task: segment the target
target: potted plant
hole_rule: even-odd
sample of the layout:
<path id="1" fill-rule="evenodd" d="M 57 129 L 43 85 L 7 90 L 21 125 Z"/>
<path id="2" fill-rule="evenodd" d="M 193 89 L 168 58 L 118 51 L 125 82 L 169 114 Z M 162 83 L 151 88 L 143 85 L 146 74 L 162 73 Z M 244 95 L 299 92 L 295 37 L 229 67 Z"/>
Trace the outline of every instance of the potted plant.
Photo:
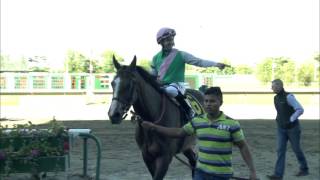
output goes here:
<path id="1" fill-rule="evenodd" d="M 9 128 L 0 124 L 0 175 L 3 175 L 7 176 L 12 173 L 30 173 L 34 176 L 38 176 L 40 172 L 50 172 L 65 171 L 67 167 L 67 162 L 69 147 L 69 141 L 67 129 L 61 123 L 54 120 L 48 123 L 46 129 L 43 129 L 31 123 L 20 125 L 14 125 L 13 128 Z"/>

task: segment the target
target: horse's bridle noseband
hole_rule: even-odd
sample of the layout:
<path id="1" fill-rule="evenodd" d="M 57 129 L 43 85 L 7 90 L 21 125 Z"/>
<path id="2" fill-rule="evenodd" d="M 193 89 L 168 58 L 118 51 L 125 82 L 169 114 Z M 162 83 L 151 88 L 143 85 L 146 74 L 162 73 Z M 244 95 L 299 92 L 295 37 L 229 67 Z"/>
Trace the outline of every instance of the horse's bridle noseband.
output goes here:
<path id="1" fill-rule="evenodd" d="M 111 99 L 113 100 L 111 101 L 115 100 L 119 102 L 124 105 L 125 108 L 123 110 L 123 114 L 124 114 L 121 118 L 121 119 L 125 119 L 127 115 L 127 111 L 129 110 L 131 105 L 120 99 L 120 98 L 115 97 Z"/>

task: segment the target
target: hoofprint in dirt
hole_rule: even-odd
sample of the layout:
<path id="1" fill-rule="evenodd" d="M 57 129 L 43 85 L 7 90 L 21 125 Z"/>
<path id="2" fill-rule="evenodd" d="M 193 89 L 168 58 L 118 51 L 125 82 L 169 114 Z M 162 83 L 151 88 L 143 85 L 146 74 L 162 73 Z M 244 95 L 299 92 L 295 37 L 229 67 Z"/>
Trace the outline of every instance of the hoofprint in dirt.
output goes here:
<path id="1" fill-rule="evenodd" d="M 82 121 L 63 121 L 64 125 L 70 128 L 85 128 L 92 129 L 93 134 L 99 138 L 101 143 L 102 152 L 100 172 L 100 180 L 150 180 L 151 178 L 143 162 L 140 151 L 134 140 L 135 126 L 130 121 L 126 121 L 119 125 L 113 125 L 108 121 Z M 265 176 L 273 173 L 276 156 L 276 129 L 274 120 L 241 120 L 240 123 L 243 129 L 253 157 L 257 172 L 261 180 L 267 179 Z M 309 164 L 310 172 L 309 176 L 297 178 L 293 175 L 298 171 L 298 164 L 293 152 L 289 144 L 286 159 L 286 170 L 284 180 L 319 180 L 320 175 L 319 171 L 320 167 L 319 163 L 320 155 L 320 133 L 319 120 L 301 120 L 302 132 L 301 143 Z M 179 161 L 174 159 L 171 164 L 165 179 L 168 180 L 191 180 L 191 172 L 188 167 Z M 74 174 L 81 174 L 83 170 L 83 160 L 82 156 L 83 150 L 81 139 L 77 139 L 73 142 L 71 165 L 69 175 Z M 233 166 L 235 173 L 234 175 L 238 177 L 248 177 L 248 169 L 241 157 L 239 150 L 234 147 L 233 160 Z M 88 175 L 94 178 L 96 170 L 96 148 L 94 142 L 88 140 Z M 63 172 L 57 175 L 48 174 L 47 180 L 51 178 L 58 180 L 66 179 Z M 78 179 L 80 180 L 84 178 L 74 176 L 72 180 Z M 179 157 L 184 158 L 181 154 Z"/>

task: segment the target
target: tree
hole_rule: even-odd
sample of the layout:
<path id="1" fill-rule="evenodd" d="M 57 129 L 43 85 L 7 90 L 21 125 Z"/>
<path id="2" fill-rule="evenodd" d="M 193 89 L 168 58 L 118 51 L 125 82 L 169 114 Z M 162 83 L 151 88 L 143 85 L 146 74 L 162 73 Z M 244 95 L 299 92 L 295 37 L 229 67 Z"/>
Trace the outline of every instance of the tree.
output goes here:
<path id="1" fill-rule="evenodd" d="M 318 61 L 320 64 L 320 53 L 316 53 L 318 54 L 314 55 L 314 60 Z"/>
<path id="2" fill-rule="evenodd" d="M 86 56 L 79 52 L 71 50 L 70 49 L 67 53 L 67 58 L 65 62 L 66 63 L 65 68 L 68 72 L 75 73 L 86 72 L 87 66 L 87 61 L 90 59 L 86 57 Z"/>
<path id="3" fill-rule="evenodd" d="M 231 75 L 235 74 L 235 67 L 231 66 L 232 67 L 226 67 L 222 70 L 218 69 L 220 68 L 214 67 L 202 68 L 198 70 L 202 73 L 211 73 L 221 75 Z M 222 63 L 230 65 L 232 63 L 226 59 L 225 58 L 222 62 Z"/>
<path id="4" fill-rule="evenodd" d="M 11 69 L 10 59 L 8 55 L 5 55 L 1 54 L 0 59 L 0 70 L 2 71 L 7 70 L 11 70 L 12 68 Z"/>
<path id="5" fill-rule="evenodd" d="M 312 81 L 314 80 L 314 68 L 313 63 L 309 62 L 303 64 L 302 65 L 299 69 L 298 72 L 298 78 L 299 82 L 306 86 L 310 86 Z"/>
<path id="6" fill-rule="evenodd" d="M 291 60 L 289 58 L 287 59 L 280 59 L 278 63 L 277 64 L 278 69 L 275 70 L 275 78 L 279 78 L 286 82 L 286 83 L 290 83 L 288 84 L 295 82 L 296 78 L 297 75 L 296 70 L 295 62 Z"/>
<path id="7" fill-rule="evenodd" d="M 230 67 L 226 67 L 222 70 L 219 69 L 218 73 L 220 70 L 221 74 L 226 75 L 231 75 L 235 74 L 235 67 L 232 66 L 230 61 L 226 59 L 225 59 L 221 61 L 223 62 L 222 63 L 229 65 L 230 65 Z"/>
<path id="8" fill-rule="evenodd" d="M 263 62 L 257 65 L 257 70 L 256 75 L 259 80 L 263 83 L 267 83 L 274 79 L 275 79 L 279 78 L 288 83 L 293 83 L 296 75 L 295 72 L 295 64 L 290 58 L 284 57 L 269 57 L 262 61 Z"/>
<path id="9" fill-rule="evenodd" d="M 123 61 L 123 58 L 119 57 L 114 51 L 107 50 L 105 51 L 101 54 L 101 58 L 96 58 L 88 57 L 81 53 L 76 51 L 70 50 L 67 53 L 67 58 L 65 63 L 66 69 L 68 66 L 68 72 L 75 73 L 81 73 L 79 72 L 86 73 L 90 73 L 90 66 L 92 66 L 92 73 L 108 73 L 115 72 L 114 69 L 112 60 L 112 56 L 115 55 L 117 59 L 121 62 Z"/>
<path id="10" fill-rule="evenodd" d="M 3 71 L 24 71 L 28 70 L 28 62 L 26 58 L 22 56 L 15 59 L 11 58 L 9 55 L 5 55 L 1 54 L 0 59 L 0 70 Z"/>
<path id="11" fill-rule="evenodd" d="M 28 65 L 26 64 L 27 65 L 29 70 L 35 72 L 49 72 L 50 70 L 50 68 L 47 62 L 47 58 L 46 56 L 42 56 L 34 55 L 36 56 L 29 57 L 28 60 Z"/>
<path id="12" fill-rule="evenodd" d="M 85 59 L 85 60 L 80 63 L 82 63 L 81 66 L 81 72 L 92 73 L 99 73 L 99 70 L 102 69 L 98 64 L 98 60 L 94 59 Z M 92 71 L 90 70 L 90 66 L 92 67 Z"/>
<path id="13" fill-rule="evenodd" d="M 319 82 L 320 80 L 320 53 L 316 53 L 318 54 L 314 55 L 314 60 L 316 61 L 315 66 L 315 71 L 316 69 L 315 73 L 314 77 L 316 77 L 314 79 Z"/>
<path id="14" fill-rule="evenodd" d="M 146 70 L 150 72 L 151 70 L 151 60 L 147 59 L 141 59 L 139 60 L 138 61 L 138 65 L 142 67 Z"/>
<path id="15" fill-rule="evenodd" d="M 102 54 L 102 58 L 103 58 L 101 66 L 102 66 L 102 71 L 105 73 L 111 73 L 115 72 L 115 69 L 113 63 L 113 57 L 112 59 L 113 55 L 114 55 L 119 62 L 123 62 L 125 60 L 114 52 L 115 51 L 109 50 L 105 50 Z"/>
<path id="16" fill-rule="evenodd" d="M 272 71 L 272 59 L 270 58 L 266 58 L 266 59 L 261 62 L 263 63 L 258 64 L 257 67 L 256 75 L 259 80 L 263 83 L 265 84 L 271 81 Z"/>
<path id="17" fill-rule="evenodd" d="M 253 69 L 247 65 L 239 65 L 235 67 L 235 73 L 238 74 L 244 74 L 246 75 L 251 74 L 253 73 Z"/>

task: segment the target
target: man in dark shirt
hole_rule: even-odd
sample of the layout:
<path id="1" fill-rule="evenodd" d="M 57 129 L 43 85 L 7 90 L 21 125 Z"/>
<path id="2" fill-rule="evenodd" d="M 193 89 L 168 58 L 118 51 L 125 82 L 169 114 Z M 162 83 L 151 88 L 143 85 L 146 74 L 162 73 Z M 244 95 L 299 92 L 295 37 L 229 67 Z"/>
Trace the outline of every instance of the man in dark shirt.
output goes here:
<path id="1" fill-rule="evenodd" d="M 303 152 L 300 146 L 300 141 L 301 129 L 299 123 L 298 117 L 303 113 L 304 109 L 296 99 L 293 94 L 286 92 L 283 87 L 283 83 L 280 79 L 276 79 L 272 81 L 272 90 L 276 94 L 274 98 L 274 103 L 277 113 L 276 119 L 277 125 L 277 154 L 278 158 L 277 158 L 275 170 L 273 175 L 268 175 L 269 180 L 282 180 L 284 174 L 285 168 L 285 158 L 287 146 L 287 141 L 289 140 L 292 148 L 297 158 L 300 165 L 300 171 L 295 176 L 305 176 L 309 174 L 307 162 Z"/>

